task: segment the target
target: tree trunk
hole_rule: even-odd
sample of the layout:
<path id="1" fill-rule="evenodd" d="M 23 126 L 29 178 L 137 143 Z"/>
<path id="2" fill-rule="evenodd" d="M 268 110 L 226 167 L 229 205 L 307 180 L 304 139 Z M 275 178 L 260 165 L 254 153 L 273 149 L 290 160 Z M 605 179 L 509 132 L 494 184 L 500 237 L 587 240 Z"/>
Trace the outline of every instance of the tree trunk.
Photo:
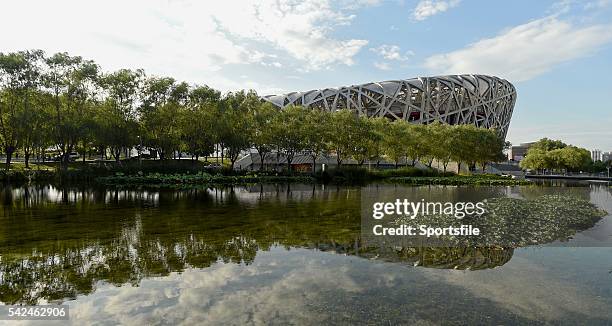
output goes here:
<path id="1" fill-rule="evenodd" d="M 24 156 L 25 168 L 29 168 L 29 159 L 31 154 L 30 152 L 26 150 L 24 153 Z"/>
<path id="2" fill-rule="evenodd" d="M 224 161 L 224 147 L 225 146 L 221 145 L 221 165 L 223 165 Z"/>
<path id="3" fill-rule="evenodd" d="M 6 162 L 5 171 L 8 172 L 10 168 L 10 166 L 12 155 L 15 150 L 16 149 L 12 146 L 8 146 L 5 148 L 6 158 Z"/>
<path id="4" fill-rule="evenodd" d="M 461 173 L 460 172 L 461 163 L 459 162 L 457 162 L 457 174 Z"/>
<path id="5" fill-rule="evenodd" d="M 263 154 L 262 152 L 258 150 L 258 154 L 260 158 L 260 166 L 259 171 L 265 170 L 264 169 L 264 162 L 266 154 L 265 151 Z"/>
<path id="6" fill-rule="evenodd" d="M 114 148 L 116 149 L 111 149 L 112 153 L 112 154 L 114 157 L 116 162 L 119 163 L 120 161 L 121 148 Z"/>
<path id="7" fill-rule="evenodd" d="M 315 175 L 316 173 L 316 156 L 312 156 L 312 174 Z"/>
<path id="8" fill-rule="evenodd" d="M 291 165 L 293 158 L 293 156 L 287 155 L 287 163 L 288 171 L 290 175 L 292 174 L 292 170 Z"/>
<path id="9" fill-rule="evenodd" d="M 61 161 L 62 169 L 65 171 L 67 171 L 69 163 L 70 150 L 66 150 L 62 155 Z"/>

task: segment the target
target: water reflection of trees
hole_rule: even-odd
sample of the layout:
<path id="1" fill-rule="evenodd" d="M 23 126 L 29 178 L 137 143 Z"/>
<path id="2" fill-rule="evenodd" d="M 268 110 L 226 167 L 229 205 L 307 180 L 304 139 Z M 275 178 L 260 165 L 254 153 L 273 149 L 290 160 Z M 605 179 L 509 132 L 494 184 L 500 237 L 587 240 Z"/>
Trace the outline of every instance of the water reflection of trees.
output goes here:
<path id="1" fill-rule="evenodd" d="M 204 269 L 219 261 L 230 263 L 251 264 L 259 251 L 281 246 L 289 249 L 299 247 L 425 267 L 461 269 L 484 269 L 503 265 L 511 259 L 514 250 L 506 248 L 391 248 L 363 247 L 360 238 L 360 203 L 361 189 L 304 185 L 283 186 L 279 185 L 258 186 L 221 189 L 195 189 L 180 191 L 112 190 L 87 187 L 75 188 L 56 188 L 49 186 L 31 186 L 27 189 L 1 189 L 2 223 L 7 227 L 0 230 L 0 301 L 7 303 L 35 303 L 44 300 L 59 300 L 93 292 L 99 280 L 118 285 L 129 283 L 137 286 L 143 277 L 167 275 L 191 267 Z M 431 187 L 426 195 L 444 198 L 462 198 L 463 194 L 449 193 L 460 189 Z M 502 196 L 507 191 L 500 187 L 495 194 Z M 488 189 L 482 196 L 492 196 Z"/>

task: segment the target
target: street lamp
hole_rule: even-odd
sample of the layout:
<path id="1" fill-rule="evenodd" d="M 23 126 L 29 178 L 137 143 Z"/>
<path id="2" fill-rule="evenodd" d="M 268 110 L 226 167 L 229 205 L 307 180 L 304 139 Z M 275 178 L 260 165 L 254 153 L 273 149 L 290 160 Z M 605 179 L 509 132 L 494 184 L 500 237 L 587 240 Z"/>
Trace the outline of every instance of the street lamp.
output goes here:
<path id="1" fill-rule="evenodd" d="M 142 165 L 142 152 L 141 154 L 142 148 L 142 139 L 140 135 L 137 136 L 137 137 L 139 141 L 138 151 L 139 163 L 140 168 Z"/>

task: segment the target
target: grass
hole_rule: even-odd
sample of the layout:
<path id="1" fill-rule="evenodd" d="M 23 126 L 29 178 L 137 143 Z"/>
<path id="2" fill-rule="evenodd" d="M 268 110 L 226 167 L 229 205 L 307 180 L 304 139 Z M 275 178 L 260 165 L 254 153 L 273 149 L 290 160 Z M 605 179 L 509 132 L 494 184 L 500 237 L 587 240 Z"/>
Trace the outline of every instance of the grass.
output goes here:
<path id="1" fill-rule="evenodd" d="M 452 176 L 422 177 L 391 177 L 384 180 L 387 182 L 414 185 L 488 185 L 497 186 L 528 185 L 532 182 L 525 180 L 515 179 L 494 175 L 454 175 Z"/>
<path id="2" fill-rule="evenodd" d="M 210 167 L 214 160 L 208 162 L 187 160 L 146 160 L 140 161 L 133 159 L 119 162 L 110 161 L 98 162 L 71 162 L 65 170 L 57 162 L 35 163 L 30 164 L 30 168 L 25 168 L 24 163 L 12 163 L 9 172 L 0 171 L 0 181 L 22 182 L 41 181 L 97 182 L 105 185 L 124 186 L 137 185 L 158 186 L 221 185 L 264 183 L 326 183 L 359 185 L 377 181 L 415 185 L 518 185 L 529 184 L 528 181 L 493 175 L 457 175 L 451 172 L 443 172 L 433 169 L 420 169 L 413 167 L 404 167 L 396 169 L 372 170 L 359 166 L 343 166 L 339 168 L 319 171 L 314 175 L 307 173 L 294 173 L 270 171 L 234 171 L 227 167 Z"/>
<path id="3" fill-rule="evenodd" d="M 341 167 L 343 168 L 324 171 L 320 171 L 314 176 L 309 173 L 284 174 L 271 171 L 256 172 L 250 171 L 234 171 L 230 174 L 220 172 L 224 171 L 187 173 L 145 173 L 141 171 L 134 174 L 129 174 L 118 172 L 113 175 L 99 177 L 95 180 L 103 185 L 125 186 L 182 187 L 200 185 L 227 185 L 265 183 L 325 183 L 358 185 L 377 181 L 415 185 L 517 185 L 530 184 L 529 181 L 513 179 L 509 177 L 503 177 L 495 175 L 485 175 L 461 176 L 450 173 L 441 173 L 434 170 L 422 170 L 414 168 L 404 168 L 396 170 L 376 170 L 372 171 L 359 167 Z"/>
<path id="4" fill-rule="evenodd" d="M 96 181 L 105 185 L 118 185 L 122 186 L 139 185 L 150 185 L 163 187 L 167 187 L 191 185 L 225 185 L 242 184 L 265 183 L 282 183 L 293 182 L 310 183 L 315 181 L 311 176 L 292 176 L 252 175 L 226 175 L 218 174 L 214 175 L 204 172 L 200 172 L 195 174 L 163 174 L 159 173 L 130 175 L 119 174 L 111 176 L 97 178 Z"/>

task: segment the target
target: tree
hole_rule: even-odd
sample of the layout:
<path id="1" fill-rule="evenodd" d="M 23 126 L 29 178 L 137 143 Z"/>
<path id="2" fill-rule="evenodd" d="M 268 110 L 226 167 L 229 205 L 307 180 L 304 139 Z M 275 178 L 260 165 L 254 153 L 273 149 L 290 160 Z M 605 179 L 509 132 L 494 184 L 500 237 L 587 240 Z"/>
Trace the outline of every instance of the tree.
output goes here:
<path id="1" fill-rule="evenodd" d="M 546 138 L 542 138 L 531 146 L 530 149 L 539 150 L 550 151 L 555 149 L 559 149 L 563 148 L 567 146 L 566 144 L 559 140 L 553 140 Z"/>
<path id="2" fill-rule="evenodd" d="M 189 86 L 185 83 L 177 83 L 171 78 L 161 78 L 153 77 L 146 80 L 142 89 L 142 104 L 139 108 L 142 129 L 141 133 L 146 146 L 157 151 L 162 159 L 172 158 L 172 153 L 178 149 L 180 149 L 184 135 L 182 128 L 183 124 L 183 116 L 187 114 L 186 107 L 189 95 Z"/>
<path id="3" fill-rule="evenodd" d="M 370 141 L 370 148 L 368 160 L 376 162 L 376 167 L 379 167 L 380 161 L 383 158 L 385 149 L 384 144 L 384 137 L 385 133 L 389 127 L 390 122 L 387 118 L 381 117 L 374 118 L 369 118 L 368 120 L 371 125 L 372 129 L 372 133 Z"/>
<path id="4" fill-rule="evenodd" d="M 27 129 L 22 132 L 23 137 L 22 146 L 24 153 L 24 159 L 25 167 L 29 169 L 30 156 L 36 151 L 39 153 L 44 151 L 47 147 L 53 143 L 52 134 L 52 125 L 50 122 L 53 116 L 51 104 L 52 102 L 50 95 L 37 89 L 30 96 L 30 100 L 32 110 L 23 111 L 24 115 L 23 120 L 25 124 L 21 125 Z"/>
<path id="5" fill-rule="evenodd" d="M 377 144 L 380 140 L 379 135 L 375 129 L 376 126 L 373 120 L 364 116 L 358 117 L 358 119 L 355 130 L 356 132 L 354 139 L 354 147 L 352 151 L 352 155 L 359 165 L 363 165 L 366 160 L 376 156 L 378 148 Z"/>
<path id="6" fill-rule="evenodd" d="M 563 148 L 554 150 L 549 152 L 551 154 L 555 153 L 559 158 L 557 160 L 557 167 L 560 168 L 571 171 L 576 171 L 582 169 L 586 169 L 592 162 L 589 151 L 585 149 L 570 145 Z"/>
<path id="7" fill-rule="evenodd" d="M 588 150 L 574 146 L 566 144 L 560 141 L 555 141 L 544 138 L 530 147 L 525 157 L 520 163 L 521 168 L 527 169 L 540 170 L 546 169 L 568 171 L 587 170 L 592 161 Z"/>
<path id="8" fill-rule="evenodd" d="M 431 153 L 429 149 L 429 135 L 427 127 L 424 125 L 408 123 L 405 126 L 407 129 L 404 140 L 404 146 L 406 155 L 411 158 L 412 162 L 411 165 L 415 166 L 417 161 L 422 157 L 429 157 Z"/>
<path id="9" fill-rule="evenodd" d="M 137 143 L 137 138 L 139 127 L 137 120 L 136 106 L 144 72 L 141 70 L 134 71 L 126 69 L 122 69 L 115 72 L 103 76 L 101 80 L 101 85 L 107 94 L 97 119 L 99 129 L 98 137 L 109 147 L 113 156 L 118 163 L 122 149 L 129 148 Z"/>
<path id="10" fill-rule="evenodd" d="M 213 153 L 216 138 L 215 133 L 216 112 L 221 93 L 206 86 L 196 86 L 190 90 L 187 108 L 183 113 L 181 120 L 182 140 L 188 152 L 195 156 L 195 161 L 198 161 L 199 156 L 207 157 Z"/>
<path id="11" fill-rule="evenodd" d="M 358 116 L 353 112 L 347 109 L 343 109 L 332 113 L 331 116 L 330 127 L 331 129 L 329 141 L 329 148 L 336 153 L 338 167 L 340 167 L 344 159 L 353 156 L 356 144 L 359 140 L 359 136 L 360 121 Z"/>
<path id="12" fill-rule="evenodd" d="M 6 165 L 5 169 L 8 171 L 13 153 L 25 142 L 27 143 L 26 150 L 26 154 L 29 159 L 31 142 L 26 140 L 28 134 L 33 131 L 33 120 L 37 118 L 37 113 L 33 111 L 32 98 L 37 90 L 40 83 L 41 67 L 41 63 L 43 56 L 43 52 L 39 50 L 23 51 L 5 54 L 0 53 L 0 130 L 3 150 L 6 155 Z"/>
<path id="13" fill-rule="evenodd" d="M 97 93 L 98 72 L 99 68 L 93 61 L 85 60 L 78 56 L 72 57 L 65 53 L 58 53 L 45 60 L 48 69 L 44 77 L 44 84 L 53 97 L 54 119 L 54 131 L 56 142 L 62 157 L 62 165 L 65 170 L 69 161 L 69 155 L 87 130 L 85 121 L 89 116 L 86 111 Z"/>
<path id="14" fill-rule="evenodd" d="M 478 128 L 474 131 L 476 140 L 474 155 L 473 156 L 476 162 L 481 165 L 484 173 L 487 163 L 492 162 L 499 162 L 505 158 L 503 151 L 505 144 L 503 139 L 498 135 L 496 131 L 491 129 Z"/>
<path id="15" fill-rule="evenodd" d="M 542 170 L 547 168 L 548 164 L 547 160 L 546 151 L 538 148 L 532 150 L 531 147 L 527 153 L 523 160 L 521 160 L 519 164 L 521 168 L 525 169 L 538 170 Z"/>
<path id="16" fill-rule="evenodd" d="M 406 141 L 410 136 L 409 132 L 410 128 L 408 122 L 404 120 L 396 120 L 390 123 L 387 130 L 383 136 L 384 149 L 385 153 L 389 158 L 395 162 L 395 166 L 397 167 L 401 159 L 406 157 Z"/>
<path id="17" fill-rule="evenodd" d="M 306 114 L 302 127 L 303 131 L 304 149 L 312 159 L 312 173 L 316 174 L 316 158 L 326 153 L 328 149 L 328 140 L 332 131 L 329 128 L 331 118 L 331 114 L 327 111 L 316 109 L 310 109 Z"/>
<path id="18" fill-rule="evenodd" d="M 272 128 L 274 142 L 280 152 L 284 154 L 287 161 L 288 169 L 291 173 L 291 164 L 295 155 L 307 149 L 303 129 L 305 125 L 302 120 L 308 114 L 308 109 L 301 106 L 295 106 L 291 105 L 282 109 L 278 115 L 272 121 L 271 130 Z"/>
<path id="19" fill-rule="evenodd" d="M 264 164 L 266 156 L 271 152 L 274 146 L 274 135 L 273 131 L 270 127 L 274 119 L 279 113 L 278 108 L 267 102 L 262 102 L 254 107 L 254 108 L 250 113 L 250 117 L 252 120 L 252 145 L 257 151 L 260 158 L 261 165 L 260 169 L 264 169 Z M 305 121 L 309 121 L 307 117 Z"/>
<path id="20" fill-rule="evenodd" d="M 450 138 L 451 142 L 450 145 L 451 153 L 450 158 L 457 163 L 457 173 L 460 173 L 460 169 L 463 162 L 470 162 L 473 158 L 473 154 L 474 146 L 478 144 L 474 139 L 474 126 L 460 125 L 453 125 L 450 130 Z"/>
<path id="21" fill-rule="evenodd" d="M 431 145 L 431 154 L 437 161 L 442 163 L 443 167 L 443 171 L 446 172 L 448 164 L 451 160 L 453 149 L 453 142 L 454 144 L 452 126 L 446 124 L 436 123 L 438 122 L 428 125 Z"/>
<path id="22" fill-rule="evenodd" d="M 241 152 L 249 148 L 252 143 L 251 134 L 252 136 L 252 124 L 249 118 L 249 114 L 259 102 L 259 98 L 254 91 L 245 92 L 241 91 L 234 93 L 229 93 L 221 100 L 219 108 L 220 110 L 220 117 L 217 124 L 219 140 L 222 154 L 224 149 L 227 148 L 231 167 L 232 169 Z"/>

